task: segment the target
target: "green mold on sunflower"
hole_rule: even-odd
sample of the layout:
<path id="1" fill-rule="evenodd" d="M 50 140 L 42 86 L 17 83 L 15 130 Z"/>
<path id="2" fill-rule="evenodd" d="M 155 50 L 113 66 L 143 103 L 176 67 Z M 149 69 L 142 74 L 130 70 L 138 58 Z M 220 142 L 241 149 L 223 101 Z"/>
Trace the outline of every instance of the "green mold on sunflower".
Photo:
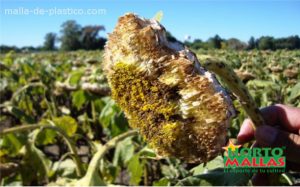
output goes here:
<path id="1" fill-rule="evenodd" d="M 141 18 L 134 14 L 129 13 L 119 18 L 118 22 L 113 32 L 109 35 L 104 54 L 104 64 L 103 68 L 107 76 L 111 91 L 112 97 L 122 109 L 129 121 L 130 126 L 139 130 L 145 139 L 157 152 L 160 156 L 172 156 L 186 161 L 190 163 L 199 163 L 206 162 L 216 157 L 221 151 L 226 142 L 226 135 L 230 120 L 234 115 L 235 111 L 231 100 L 229 96 L 219 83 L 214 75 L 201 66 L 195 54 L 180 44 L 168 42 L 166 38 L 166 30 L 159 22 L 153 19 L 147 19 Z"/>

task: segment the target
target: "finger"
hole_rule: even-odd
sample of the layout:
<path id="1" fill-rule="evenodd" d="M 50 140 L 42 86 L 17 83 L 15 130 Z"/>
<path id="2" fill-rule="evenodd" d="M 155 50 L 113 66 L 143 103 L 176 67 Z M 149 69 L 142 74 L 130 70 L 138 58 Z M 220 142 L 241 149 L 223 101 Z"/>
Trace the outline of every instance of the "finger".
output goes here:
<path id="1" fill-rule="evenodd" d="M 289 131 L 295 133 L 300 134 L 300 116 L 300 109 L 298 108 L 286 106 L 286 105 L 277 104 L 272 106 L 261 109 L 261 111 L 267 125 L 276 126 L 280 126 Z M 251 120 L 250 119 L 246 119 L 243 123 L 241 127 L 240 131 L 237 137 L 239 143 L 242 144 L 251 140 L 254 136 L 254 131 Z"/>
<path id="2" fill-rule="evenodd" d="M 251 140 L 252 138 L 253 140 L 254 135 L 254 131 L 251 120 L 249 119 L 245 119 L 240 129 L 239 133 L 237 137 L 238 141 L 239 144 L 243 144 Z"/>
<path id="3" fill-rule="evenodd" d="M 298 134 L 299 133 L 300 125 L 300 108 L 292 107 L 280 104 L 277 104 L 272 106 L 264 108 L 261 111 L 267 125 L 275 126 L 279 126 L 288 131 L 293 132 Z"/>
<path id="4" fill-rule="evenodd" d="M 296 134 L 292 133 L 285 132 L 270 126 L 262 126 L 256 129 L 255 136 L 256 140 L 259 144 L 260 145 L 264 147 L 286 147 L 285 152 L 287 160 L 292 161 L 290 162 L 300 163 L 300 136 Z"/>

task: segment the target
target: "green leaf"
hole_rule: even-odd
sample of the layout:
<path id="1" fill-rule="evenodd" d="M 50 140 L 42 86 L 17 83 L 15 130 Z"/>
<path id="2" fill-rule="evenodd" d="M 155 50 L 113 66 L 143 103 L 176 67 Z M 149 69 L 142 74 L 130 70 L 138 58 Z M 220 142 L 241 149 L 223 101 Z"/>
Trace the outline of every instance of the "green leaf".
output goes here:
<path id="1" fill-rule="evenodd" d="M 163 11 L 158 11 L 153 18 L 154 19 L 159 22 L 161 22 L 163 17 Z"/>
<path id="2" fill-rule="evenodd" d="M 152 158 L 152 159 L 157 157 L 157 156 L 154 150 L 149 148 L 150 147 L 145 146 L 147 147 L 145 147 L 139 152 L 140 156 L 142 156 L 148 158 Z"/>
<path id="3" fill-rule="evenodd" d="M 223 160 L 222 156 L 219 156 L 209 162 L 204 166 L 204 164 L 201 164 L 191 169 L 191 172 L 193 172 L 193 175 L 198 175 L 208 171 L 209 170 L 211 170 L 219 168 L 223 168 L 224 166 Z"/>
<path id="4" fill-rule="evenodd" d="M 38 184 L 48 183 L 48 175 L 50 170 L 51 160 L 47 159 L 43 152 L 42 152 L 33 145 L 33 143 L 29 142 L 26 146 L 25 154 L 22 161 L 21 173 L 23 181 L 23 185 L 30 185 L 34 182 L 38 182 Z"/>
<path id="5" fill-rule="evenodd" d="M 87 100 L 86 97 L 85 92 L 83 90 L 79 90 L 77 91 L 72 93 L 72 102 L 74 106 L 75 104 L 75 107 L 79 110 L 86 101 Z"/>
<path id="6" fill-rule="evenodd" d="M 34 74 L 34 70 L 30 64 L 24 63 L 20 65 L 22 66 L 21 67 L 26 77 L 28 77 L 33 74 Z"/>
<path id="7" fill-rule="evenodd" d="M 274 89 L 278 89 L 278 85 L 277 85 L 273 82 L 272 81 L 258 80 L 251 80 L 247 82 L 247 86 L 250 88 L 262 88 L 269 87 Z"/>
<path id="8" fill-rule="evenodd" d="M 27 123 L 31 124 L 35 122 L 33 118 L 32 117 L 28 115 L 24 112 L 18 108 L 16 107 L 9 107 L 9 110 L 16 118 L 26 122 Z"/>
<path id="9" fill-rule="evenodd" d="M 33 109 L 33 103 L 31 99 L 30 99 L 28 95 L 26 95 L 21 99 L 20 100 L 18 104 L 18 108 L 25 112 L 28 115 L 32 115 L 34 114 Z"/>
<path id="10" fill-rule="evenodd" d="M 116 114 L 117 111 L 114 109 L 117 109 L 113 106 L 115 106 L 115 104 L 113 100 L 109 100 L 106 104 L 104 108 L 102 110 L 99 118 L 100 122 L 103 126 L 105 128 L 107 128 L 110 124 L 113 119 L 115 114 Z"/>
<path id="11" fill-rule="evenodd" d="M 12 157 L 16 156 L 20 153 L 19 152 L 23 146 L 26 142 L 27 136 L 23 134 L 13 134 L 12 133 L 4 135 L 0 141 L 0 148 L 1 148 L 0 152 L 0 156 L 4 155 L 8 155 L 7 154 Z"/>
<path id="12" fill-rule="evenodd" d="M 57 134 L 56 131 L 55 131 L 51 129 L 45 129 L 41 131 L 40 131 L 37 136 L 36 139 L 36 144 L 39 145 L 45 145 L 55 143 L 55 138 Z"/>
<path id="13" fill-rule="evenodd" d="M 74 85 L 72 86 L 77 85 L 78 85 L 82 76 L 83 76 L 84 72 L 85 71 L 80 70 L 78 71 L 76 71 L 71 74 L 69 81 L 70 85 Z"/>
<path id="14" fill-rule="evenodd" d="M 128 162 L 132 157 L 134 154 L 134 146 L 132 141 L 132 137 L 129 137 L 125 139 L 117 144 L 113 160 L 113 165 L 115 166 L 119 166 L 117 165 L 123 166 L 128 163 Z"/>
<path id="15" fill-rule="evenodd" d="M 75 119 L 69 116 L 64 116 L 60 117 L 57 117 L 53 119 L 53 121 L 55 124 L 55 125 L 59 127 L 66 132 L 67 135 L 71 137 L 72 136 L 74 135 L 77 130 L 78 125 Z"/>
<path id="16" fill-rule="evenodd" d="M 289 100 L 292 101 L 295 99 L 300 97 L 300 82 L 299 82 L 291 89 L 291 93 L 289 97 Z"/>
<path id="17" fill-rule="evenodd" d="M 177 177 L 178 175 L 177 176 L 178 172 L 171 166 L 167 165 L 162 165 L 161 168 L 163 175 L 169 178 L 172 178 L 173 179 Z"/>
<path id="18" fill-rule="evenodd" d="M 105 105 L 105 102 L 101 99 L 97 99 L 94 101 L 95 111 L 100 114 Z"/>
<path id="19" fill-rule="evenodd" d="M 118 112 L 117 114 L 116 112 L 111 121 L 111 127 L 110 125 L 111 132 L 111 136 L 114 137 L 127 131 L 129 127 L 129 125 L 127 119 L 126 120 L 125 116 L 123 112 Z"/>
<path id="20" fill-rule="evenodd" d="M 14 62 L 14 58 L 12 57 L 16 54 L 15 53 L 14 51 L 10 51 L 10 52 L 6 54 L 3 60 L 3 63 L 7 66 L 12 66 Z"/>
<path id="21" fill-rule="evenodd" d="M 211 186 L 214 185 L 209 182 L 205 180 L 200 178 L 200 177 L 191 176 L 186 178 L 185 178 L 179 181 L 175 186 Z"/>
<path id="22" fill-rule="evenodd" d="M 1 186 L 23 186 L 21 177 L 18 173 L 18 175 L 14 175 L 10 177 L 4 177 L 1 182 Z"/>
<path id="23" fill-rule="evenodd" d="M 170 183 L 169 179 L 168 179 L 164 177 L 160 179 L 161 180 L 155 181 L 153 182 L 153 186 L 169 186 L 170 184 Z"/>
<path id="24" fill-rule="evenodd" d="M 127 168 L 130 174 L 130 185 L 139 185 L 140 182 L 143 175 L 143 165 L 140 161 L 139 159 L 139 155 L 138 154 L 134 156 L 129 160 L 128 167 L 129 168 Z"/>

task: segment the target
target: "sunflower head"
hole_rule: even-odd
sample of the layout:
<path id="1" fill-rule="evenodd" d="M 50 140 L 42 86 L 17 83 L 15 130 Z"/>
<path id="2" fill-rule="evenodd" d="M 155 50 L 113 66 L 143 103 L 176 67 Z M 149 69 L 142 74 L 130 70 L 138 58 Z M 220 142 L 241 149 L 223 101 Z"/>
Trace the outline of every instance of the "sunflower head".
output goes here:
<path id="1" fill-rule="evenodd" d="M 195 55 L 186 48 L 180 44 L 167 42 L 165 28 L 161 24 L 154 20 L 143 19 L 134 14 L 127 14 L 119 18 L 117 25 L 114 30 L 109 36 L 105 49 L 104 59 L 104 69 L 108 79 L 112 92 L 112 97 L 125 113 L 131 127 L 137 128 L 146 140 L 157 152 L 160 156 L 173 156 L 188 162 L 206 162 L 212 159 L 221 152 L 222 147 L 226 141 L 226 134 L 230 118 L 234 111 L 230 99 L 213 75 L 202 68 Z"/>

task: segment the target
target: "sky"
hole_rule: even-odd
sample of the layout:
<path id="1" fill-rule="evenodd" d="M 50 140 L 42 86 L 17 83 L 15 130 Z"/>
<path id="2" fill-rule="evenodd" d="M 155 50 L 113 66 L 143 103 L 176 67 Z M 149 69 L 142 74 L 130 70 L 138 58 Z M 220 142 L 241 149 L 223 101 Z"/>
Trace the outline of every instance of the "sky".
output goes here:
<path id="1" fill-rule="evenodd" d="M 205 40 L 217 34 L 223 38 L 228 39 L 234 37 L 247 42 L 252 35 L 256 38 L 267 35 L 277 37 L 284 37 L 292 35 L 300 35 L 300 0 L 251 0 L 233 0 L 231 1 L 221 0 L 124 0 L 20 0 L 0 0 L 1 4 L 0 23 L 0 44 L 21 46 L 38 46 L 43 44 L 46 32 L 54 32 L 59 34 L 62 23 L 68 20 L 76 20 L 77 23 L 83 26 L 88 25 L 104 25 L 107 30 L 99 35 L 106 37 L 108 33 L 112 31 L 119 17 L 123 15 L 127 12 L 133 12 L 145 18 L 152 18 L 159 11 L 163 11 L 163 17 L 161 22 L 165 27 L 169 31 L 178 39 L 182 41 L 189 35 L 192 39 L 200 39 Z"/>

